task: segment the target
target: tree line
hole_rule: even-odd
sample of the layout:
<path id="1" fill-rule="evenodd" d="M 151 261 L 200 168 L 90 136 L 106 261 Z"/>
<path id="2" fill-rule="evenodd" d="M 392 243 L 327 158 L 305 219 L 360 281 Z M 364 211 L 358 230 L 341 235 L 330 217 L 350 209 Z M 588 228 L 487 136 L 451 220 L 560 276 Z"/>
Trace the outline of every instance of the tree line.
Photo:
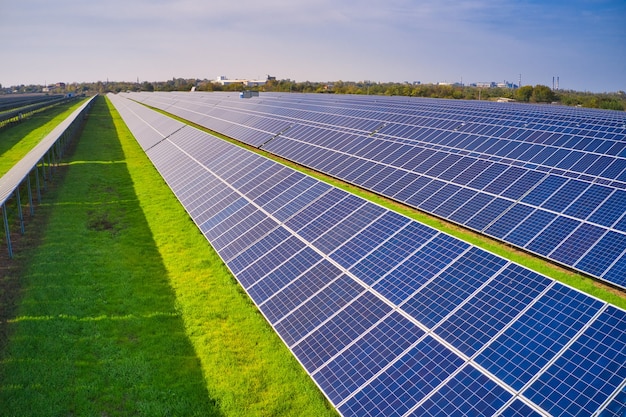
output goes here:
<path id="1" fill-rule="evenodd" d="M 195 87 L 196 91 L 241 91 L 245 89 L 263 92 L 290 92 L 336 94 L 379 95 L 421 97 L 472 100 L 490 100 L 505 99 L 529 103 L 558 103 L 563 105 L 626 111 L 626 93 L 622 91 L 611 93 L 593 93 L 568 90 L 554 90 L 544 85 L 528 85 L 518 88 L 480 87 L 476 86 L 441 84 L 383 83 L 362 81 L 358 82 L 341 81 L 329 82 L 298 82 L 288 79 L 284 80 L 268 79 L 265 85 L 249 88 L 239 84 L 222 85 L 207 79 L 194 79 L 172 78 L 172 80 L 148 82 L 110 82 L 76 83 L 66 84 L 63 89 L 50 86 L 49 93 L 102 94 L 110 92 L 116 93 L 127 91 L 189 91 Z M 26 86 L 17 86 L 3 89 L 0 84 L 0 94 L 14 91 L 23 92 L 41 92 L 43 86 L 32 85 Z"/>

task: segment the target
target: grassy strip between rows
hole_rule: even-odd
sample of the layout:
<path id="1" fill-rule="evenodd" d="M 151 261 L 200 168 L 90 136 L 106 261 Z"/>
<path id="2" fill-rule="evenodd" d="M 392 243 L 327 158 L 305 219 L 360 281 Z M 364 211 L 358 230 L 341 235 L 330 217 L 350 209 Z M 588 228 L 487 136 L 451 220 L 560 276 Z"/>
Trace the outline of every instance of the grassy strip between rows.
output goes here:
<path id="1" fill-rule="evenodd" d="M 20 277 L 15 313 L 6 322 L 8 338 L 0 355 L 0 415 L 31 416 L 336 416 L 334 410 L 258 311 L 205 240 L 142 151 L 109 101 L 101 97 L 96 101 L 83 132 L 63 172 L 63 181 L 48 193 L 33 223 L 41 229 L 26 231 L 39 242 L 19 253 Z"/>
<path id="2" fill-rule="evenodd" d="M 83 100 L 75 100 L 70 102 L 64 102 L 38 113 L 20 123 L 4 128 L 0 130 L 0 177 L 3 175 L 19 161 L 60 123 L 65 119 L 85 101 Z"/>
<path id="3" fill-rule="evenodd" d="M 580 274 L 558 266 L 528 253 L 518 250 L 511 246 L 474 232 L 413 208 L 329 176 L 314 170 L 307 168 L 272 154 L 247 145 L 228 137 L 161 110 L 154 108 L 153 109 L 206 132 L 265 156 L 337 187 L 345 190 L 439 230 L 498 255 L 504 258 L 578 289 L 588 294 L 622 308 L 626 309 L 626 294 L 622 291 Z"/>

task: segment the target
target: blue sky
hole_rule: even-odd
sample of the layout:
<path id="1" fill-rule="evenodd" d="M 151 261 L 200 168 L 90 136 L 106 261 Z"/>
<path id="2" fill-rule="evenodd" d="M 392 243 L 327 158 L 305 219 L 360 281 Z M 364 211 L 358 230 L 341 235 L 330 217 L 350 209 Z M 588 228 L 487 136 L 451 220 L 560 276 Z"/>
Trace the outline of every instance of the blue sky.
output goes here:
<path id="1" fill-rule="evenodd" d="M 0 83 L 4 86 L 60 82 L 129 81 L 162 81 L 173 77 L 211 79 L 223 75 L 233 78 L 265 78 L 266 74 L 298 81 L 398 81 L 445 82 L 518 81 L 520 76 L 524 85 L 552 85 L 552 77 L 559 76 L 560 88 L 597 92 L 626 90 L 626 0 L 471 0 L 463 1 L 441 0 L 232 0 L 212 1 L 190 0 L 0 0 Z"/>

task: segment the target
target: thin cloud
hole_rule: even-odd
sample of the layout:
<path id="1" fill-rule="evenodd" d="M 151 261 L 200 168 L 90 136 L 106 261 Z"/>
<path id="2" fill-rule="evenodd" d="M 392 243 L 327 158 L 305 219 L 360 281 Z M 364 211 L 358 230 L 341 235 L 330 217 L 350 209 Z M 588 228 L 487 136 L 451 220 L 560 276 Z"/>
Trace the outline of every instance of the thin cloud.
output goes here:
<path id="1" fill-rule="evenodd" d="M 194 0 L 102 0 L 98 2 L 79 0 L 26 0 L 19 2 L 1 2 L 0 42 L 5 53 L 14 58 L 3 66 L 0 82 L 4 84 L 38 82 L 43 78 L 71 81 L 91 81 L 104 78 L 88 71 L 93 68 L 118 80 L 149 79 L 154 81 L 174 76 L 211 77 L 218 75 L 254 78 L 268 73 L 285 78 L 316 81 L 348 80 L 409 81 L 488 81 L 517 80 L 521 72 L 526 83 L 547 83 L 553 75 L 562 74 L 563 86 L 593 90 L 617 90 L 626 68 L 626 31 L 624 21 L 626 4 L 617 0 L 490 1 L 486 0 L 381 0 L 259 1 L 247 0 L 212 2 Z M 598 62 L 602 63 L 602 72 L 592 69 Z M 43 60 L 50 64 L 45 66 L 36 65 Z"/>

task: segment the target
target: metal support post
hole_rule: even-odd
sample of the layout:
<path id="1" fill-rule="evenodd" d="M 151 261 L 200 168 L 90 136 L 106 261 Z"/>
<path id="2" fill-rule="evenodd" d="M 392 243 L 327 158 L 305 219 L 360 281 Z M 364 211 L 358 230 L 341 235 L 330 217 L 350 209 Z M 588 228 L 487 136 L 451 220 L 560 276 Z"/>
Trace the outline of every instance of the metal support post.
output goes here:
<path id="1" fill-rule="evenodd" d="M 30 177 L 30 173 L 26 176 L 27 184 L 28 198 L 29 202 L 30 214 L 32 217 L 34 214 L 34 210 L 31 185 Z"/>
<path id="2" fill-rule="evenodd" d="M 20 230 L 22 235 L 24 235 L 25 231 L 24 219 L 22 209 L 20 194 L 19 190 L 19 186 L 15 189 L 16 194 L 16 198 L 18 215 L 20 222 Z"/>
<path id="3" fill-rule="evenodd" d="M 9 225 L 6 207 L 6 201 L 2 206 L 3 217 L 4 221 L 5 232 L 8 250 L 8 254 L 10 259 L 14 258 L 13 257 L 13 254 L 11 242 Z"/>
<path id="4" fill-rule="evenodd" d="M 39 174 L 39 170 L 37 165 L 35 165 L 35 176 L 36 180 L 37 198 L 38 204 L 41 204 L 41 196 L 40 185 Z"/>

